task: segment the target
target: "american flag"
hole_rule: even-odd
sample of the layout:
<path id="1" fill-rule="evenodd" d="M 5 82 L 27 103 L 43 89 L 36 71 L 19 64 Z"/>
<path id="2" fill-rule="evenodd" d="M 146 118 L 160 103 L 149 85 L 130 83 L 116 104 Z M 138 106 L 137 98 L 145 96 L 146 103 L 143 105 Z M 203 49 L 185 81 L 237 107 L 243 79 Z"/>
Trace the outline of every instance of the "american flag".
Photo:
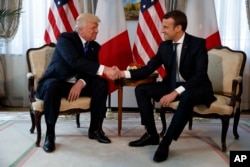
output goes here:
<path id="1" fill-rule="evenodd" d="M 162 19 L 164 15 L 166 10 L 165 7 L 165 0 L 141 0 L 140 7 L 139 19 L 136 34 L 137 32 L 135 42 L 133 48 L 133 54 L 136 61 L 138 63 L 143 65 L 147 63 L 156 53 L 158 49 L 159 45 L 163 40 L 163 36 L 160 32 L 162 24 Z M 158 77 L 163 78 L 166 74 L 166 73 L 163 67 L 161 67 L 157 70 L 160 76 Z"/>
<path id="2" fill-rule="evenodd" d="M 50 42 L 56 43 L 61 32 L 69 32 L 73 31 L 76 19 L 79 14 L 80 8 L 79 10 L 80 5 L 79 4 L 79 0 L 52 0 L 50 10 L 49 8 L 48 17 L 48 25 L 45 31 L 44 37 L 45 43 L 52 43 Z"/>

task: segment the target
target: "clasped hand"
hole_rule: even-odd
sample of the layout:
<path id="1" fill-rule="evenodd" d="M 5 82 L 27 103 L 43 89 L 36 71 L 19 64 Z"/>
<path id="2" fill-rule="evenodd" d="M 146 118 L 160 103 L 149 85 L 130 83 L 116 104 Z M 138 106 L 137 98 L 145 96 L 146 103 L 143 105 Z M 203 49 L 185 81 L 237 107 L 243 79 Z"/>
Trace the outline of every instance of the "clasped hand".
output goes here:
<path id="1" fill-rule="evenodd" d="M 105 66 L 104 69 L 104 73 L 109 79 L 114 80 L 118 79 L 122 77 L 122 71 L 120 71 L 120 69 L 116 66 L 109 67 Z"/>

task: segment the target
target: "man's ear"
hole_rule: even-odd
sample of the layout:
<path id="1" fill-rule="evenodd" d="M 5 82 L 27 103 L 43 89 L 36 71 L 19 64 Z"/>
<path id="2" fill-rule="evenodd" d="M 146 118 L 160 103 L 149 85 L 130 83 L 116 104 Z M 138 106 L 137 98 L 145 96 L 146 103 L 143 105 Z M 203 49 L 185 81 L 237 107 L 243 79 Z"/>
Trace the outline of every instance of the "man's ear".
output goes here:
<path id="1" fill-rule="evenodd" d="M 177 25 L 175 28 L 177 31 L 178 32 L 182 31 L 182 26 L 181 25 Z"/>

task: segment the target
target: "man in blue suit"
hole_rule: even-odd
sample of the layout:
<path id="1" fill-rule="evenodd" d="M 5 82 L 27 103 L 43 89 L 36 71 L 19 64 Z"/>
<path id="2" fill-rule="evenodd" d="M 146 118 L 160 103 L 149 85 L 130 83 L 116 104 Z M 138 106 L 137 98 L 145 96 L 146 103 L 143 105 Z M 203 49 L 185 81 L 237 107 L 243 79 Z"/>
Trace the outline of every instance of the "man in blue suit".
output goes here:
<path id="1" fill-rule="evenodd" d="M 213 94 L 212 85 L 207 74 L 208 62 L 208 56 L 207 54 L 205 40 L 200 38 L 195 37 L 185 32 L 187 25 L 187 19 L 185 14 L 180 11 L 172 11 L 164 15 L 162 23 L 162 32 L 166 40 L 161 43 L 155 56 L 148 62 L 146 66 L 136 70 L 125 71 L 120 73 L 120 77 L 133 78 L 144 78 L 151 74 L 159 67 L 163 65 L 167 73 L 166 77 L 160 82 L 140 85 L 136 87 L 135 92 L 138 105 L 141 116 L 141 123 L 145 126 L 147 131 L 140 139 L 130 142 L 128 146 L 135 147 L 139 147 L 149 145 L 159 145 L 159 146 L 154 156 L 154 161 L 159 162 L 163 161 L 167 159 L 170 145 L 173 140 L 177 140 L 182 132 L 190 117 L 192 115 L 193 107 L 199 104 L 204 104 L 208 107 L 216 99 Z M 167 106 L 172 102 L 176 100 L 180 100 L 179 105 L 173 116 L 171 123 L 161 142 L 159 140 L 159 136 L 155 125 L 153 111 L 153 106 L 151 101 L 152 97 L 155 101 L 159 101 L 162 106 Z M 172 52 L 175 49 L 176 53 Z M 177 48 L 174 48 L 175 44 Z"/>
<path id="2" fill-rule="evenodd" d="M 47 128 L 45 142 L 42 148 L 47 152 L 53 152 L 55 149 L 55 126 L 59 113 L 60 101 L 62 97 L 66 97 L 68 101 L 74 101 L 80 96 L 91 96 L 91 119 L 88 133 L 89 139 L 95 139 L 102 143 L 109 143 L 111 142 L 109 138 L 105 136 L 102 130 L 102 125 L 106 110 L 106 103 L 108 92 L 108 84 L 107 80 L 100 76 L 104 74 L 105 75 L 112 80 L 117 78 L 117 74 L 116 67 L 108 67 L 98 63 L 98 53 L 100 49 L 100 45 L 94 41 L 98 33 L 98 23 L 100 22 L 99 18 L 91 14 L 86 13 L 78 16 L 76 23 L 74 32 L 66 32 L 61 34 L 58 41 L 51 61 L 45 73 L 41 79 L 38 85 L 36 96 L 39 99 L 43 99 L 44 103 L 44 111 Z"/>

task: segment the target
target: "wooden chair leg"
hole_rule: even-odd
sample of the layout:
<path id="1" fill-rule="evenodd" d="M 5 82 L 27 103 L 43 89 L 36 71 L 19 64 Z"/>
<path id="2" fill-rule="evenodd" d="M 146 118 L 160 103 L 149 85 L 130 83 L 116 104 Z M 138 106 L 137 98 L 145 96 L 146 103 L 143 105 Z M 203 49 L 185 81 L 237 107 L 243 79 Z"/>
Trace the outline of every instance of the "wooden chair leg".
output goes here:
<path id="1" fill-rule="evenodd" d="M 237 107 L 236 112 L 234 116 L 233 129 L 233 133 L 235 137 L 235 139 L 239 139 L 239 135 L 237 130 L 239 122 L 240 116 L 240 108 L 238 108 Z"/>
<path id="2" fill-rule="evenodd" d="M 192 130 L 193 120 L 193 113 L 190 117 L 189 122 L 189 130 Z"/>
<path id="3" fill-rule="evenodd" d="M 76 120 L 77 128 L 80 128 L 80 114 L 78 114 L 80 113 L 76 114 Z"/>
<path id="4" fill-rule="evenodd" d="M 38 112 L 35 111 L 35 120 L 37 131 L 37 135 L 36 146 L 39 147 L 40 147 L 41 135 L 41 118 L 43 114 L 44 113 Z"/>
<path id="5" fill-rule="evenodd" d="M 224 116 L 221 118 L 222 124 L 222 132 L 221 137 L 222 151 L 225 152 L 227 151 L 226 140 L 227 133 L 229 125 L 230 116 Z"/>
<path id="6" fill-rule="evenodd" d="M 166 112 L 164 108 L 162 107 L 160 110 L 160 116 L 162 124 L 162 131 L 160 132 L 160 136 L 163 137 L 166 131 L 167 125 L 165 115 Z"/>
<path id="7" fill-rule="evenodd" d="M 31 133 L 33 134 L 34 133 L 35 125 L 35 117 L 33 112 L 31 108 L 30 109 L 31 125 L 30 132 Z"/>

